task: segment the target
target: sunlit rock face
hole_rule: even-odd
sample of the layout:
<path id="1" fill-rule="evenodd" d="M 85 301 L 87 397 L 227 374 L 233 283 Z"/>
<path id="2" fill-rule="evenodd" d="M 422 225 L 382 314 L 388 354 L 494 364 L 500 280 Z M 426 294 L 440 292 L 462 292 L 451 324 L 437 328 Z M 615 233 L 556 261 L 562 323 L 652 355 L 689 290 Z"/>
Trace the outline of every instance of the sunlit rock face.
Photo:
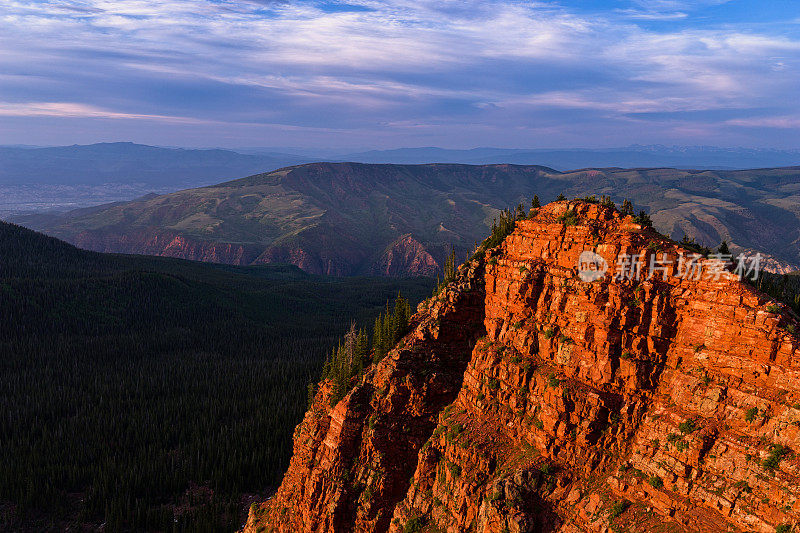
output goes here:
<path id="1" fill-rule="evenodd" d="M 458 279 L 419 308 L 411 331 L 385 359 L 369 368 L 350 393 L 334 407 L 329 407 L 330 386 L 322 385 L 313 406 L 295 432 L 295 453 L 280 489 L 272 499 L 252 509 L 245 531 L 445 531 L 449 532 L 770 531 L 800 520 L 797 450 L 800 419 L 800 360 L 795 320 L 782 307 L 705 259 L 698 260 L 701 276 L 686 276 L 678 259 L 691 253 L 607 206 L 583 202 L 556 202 L 531 213 L 499 246 L 460 268 Z M 579 257 L 588 250 L 604 258 L 608 271 L 591 282 L 581 281 Z M 619 257 L 643 256 L 639 280 L 624 275 Z M 661 266 L 648 276 L 653 255 Z"/>

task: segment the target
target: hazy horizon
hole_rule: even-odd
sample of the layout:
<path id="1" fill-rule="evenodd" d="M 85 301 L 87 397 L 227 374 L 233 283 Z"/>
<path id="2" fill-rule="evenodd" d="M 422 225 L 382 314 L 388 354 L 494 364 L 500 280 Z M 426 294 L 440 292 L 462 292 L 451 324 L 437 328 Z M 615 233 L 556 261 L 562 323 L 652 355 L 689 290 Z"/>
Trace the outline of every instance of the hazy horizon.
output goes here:
<path id="1" fill-rule="evenodd" d="M 661 150 L 691 150 L 750 151 L 800 152 L 800 144 L 795 148 L 782 148 L 736 145 L 717 145 L 641 144 L 597 146 L 565 146 L 521 147 L 495 145 L 476 146 L 470 145 L 458 146 L 436 145 L 402 145 L 383 147 L 365 146 L 348 149 L 318 148 L 295 146 L 254 145 L 250 146 L 226 145 L 173 145 L 123 140 L 99 140 L 94 142 L 53 144 L 0 144 L 0 148 L 21 148 L 26 149 L 80 147 L 117 144 L 130 144 L 158 148 L 192 150 L 225 150 L 243 153 L 258 151 L 299 155 L 328 153 L 341 155 L 371 152 L 387 152 L 407 150 L 428 150 L 459 151 L 463 152 L 481 150 L 514 151 L 546 152 L 551 151 L 599 151 L 622 150 L 640 151 Z"/>

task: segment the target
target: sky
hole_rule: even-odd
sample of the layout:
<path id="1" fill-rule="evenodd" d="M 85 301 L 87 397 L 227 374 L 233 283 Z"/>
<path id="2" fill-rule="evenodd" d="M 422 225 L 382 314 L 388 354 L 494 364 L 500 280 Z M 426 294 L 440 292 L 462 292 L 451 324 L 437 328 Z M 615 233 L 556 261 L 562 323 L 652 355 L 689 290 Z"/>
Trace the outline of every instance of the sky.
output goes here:
<path id="1" fill-rule="evenodd" d="M 417 146 L 539 148 L 606 147 L 642 144 L 736 146 L 800 150 L 800 0 L 613 0 L 553 1 L 349 0 L 345 2 L 258 0 L 3 0 L 0 4 L 0 144 L 52 145 L 114 141 L 129 141 L 170 146 L 283 147 L 353 150 Z"/>

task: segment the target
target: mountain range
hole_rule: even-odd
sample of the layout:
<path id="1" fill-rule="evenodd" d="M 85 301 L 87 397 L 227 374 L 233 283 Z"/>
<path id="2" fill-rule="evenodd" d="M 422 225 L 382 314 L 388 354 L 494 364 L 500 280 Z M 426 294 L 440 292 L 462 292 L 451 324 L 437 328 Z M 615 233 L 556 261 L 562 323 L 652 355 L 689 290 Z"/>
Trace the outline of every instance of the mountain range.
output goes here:
<path id="1" fill-rule="evenodd" d="M 409 164 L 439 163 L 484 164 L 502 163 L 546 166 L 563 171 L 591 167 L 667 167 L 701 169 L 734 169 L 791 166 L 800 164 L 800 151 L 709 147 L 668 147 L 658 145 L 600 149 L 519 149 L 497 148 L 449 149 L 434 147 L 408 148 L 354 152 L 286 148 L 196 149 L 151 146 L 127 142 L 114 142 L 54 147 L 0 146 L 0 185 L 92 185 L 108 183 L 140 183 L 152 186 L 191 187 L 313 161 Z M 290 153 L 282 150 L 298 150 Z"/>
<path id="2" fill-rule="evenodd" d="M 53 185 L 92 185 L 108 183 L 127 183 L 136 182 L 155 186 L 172 185 L 194 186 L 262 171 L 313 160 L 309 158 L 287 154 L 266 153 L 258 154 L 242 154 L 231 150 L 213 149 L 208 150 L 156 147 L 126 142 L 39 148 L 0 146 L 0 185 L 48 184 Z"/>
<path id="3" fill-rule="evenodd" d="M 434 147 L 346 152 L 341 150 L 292 147 L 218 149 L 193 149 L 148 146 L 129 142 L 115 142 L 55 147 L 0 146 L 0 217 L 43 211 L 63 211 L 118 201 L 129 201 L 149 193 L 162 194 L 221 182 L 225 180 L 314 161 L 406 164 L 451 163 L 482 165 L 501 163 L 545 166 L 562 171 L 583 168 L 616 167 L 666 167 L 688 169 L 726 169 L 767 168 L 800 164 L 800 151 L 785 150 L 749 149 L 744 148 L 639 146 L 599 149 L 514 149 L 502 148 L 446 149 Z"/>
<path id="4" fill-rule="evenodd" d="M 464 150 L 443 149 L 434 147 L 368 151 L 344 155 L 333 159 L 370 163 L 420 164 L 433 162 L 475 164 L 507 163 L 524 165 L 537 164 L 564 171 L 590 167 L 670 167 L 688 169 L 738 169 L 800 165 L 800 150 L 779 150 L 712 147 L 708 146 L 670 147 L 658 145 L 636 145 L 621 148 L 589 149 L 525 149 L 479 148 Z"/>
<path id="5" fill-rule="evenodd" d="M 600 168 L 562 172 L 543 166 L 434 164 L 418 165 L 387 165 L 348 163 L 308 163 L 210 186 L 52 215 L 44 214 L 15 217 L 15 221 L 90 250 L 158 255 L 239 265 L 281 262 L 294 264 L 311 273 L 338 275 L 434 275 L 440 270 L 451 249 L 461 258 L 471 252 L 502 209 L 523 203 L 526 212 L 535 194 L 545 203 L 563 193 L 569 198 L 605 194 L 619 203 L 626 198 L 650 214 L 656 228 L 677 240 L 687 235 L 705 246 L 716 247 L 725 239 L 735 253 L 760 251 L 774 271 L 792 270 L 800 263 L 800 167 L 740 171 Z"/>
<path id="6" fill-rule="evenodd" d="M 279 153 L 244 154 L 222 149 L 206 150 L 166 148 L 121 142 L 53 147 L 0 146 L 0 217 L 23 213 L 50 211 L 62 211 L 116 201 L 131 200 L 149 193 L 163 193 L 215 183 L 224 180 L 314 160 L 306 157 Z"/>

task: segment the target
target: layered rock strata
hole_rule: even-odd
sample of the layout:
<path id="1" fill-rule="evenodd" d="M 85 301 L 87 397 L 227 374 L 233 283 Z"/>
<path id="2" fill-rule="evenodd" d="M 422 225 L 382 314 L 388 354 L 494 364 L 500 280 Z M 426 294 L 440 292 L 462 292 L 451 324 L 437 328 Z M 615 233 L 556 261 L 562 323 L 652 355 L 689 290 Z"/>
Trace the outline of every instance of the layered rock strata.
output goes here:
<path id="1" fill-rule="evenodd" d="M 383 360 L 369 368 L 350 394 L 332 408 L 328 407 L 329 389 L 323 384 L 312 409 L 295 432 L 295 455 L 276 497 L 252 509 L 245 531 L 537 532 L 634 531 L 781 531 L 800 520 L 800 471 L 795 452 L 800 444 L 800 359 L 795 319 L 780 305 L 706 259 L 699 260 L 700 277 L 682 275 L 680 259 L 692 253 L 611 208 L 584 202 L 555 202 L 522 221 L 503 243 L 460 269 L 458 281 L 420 307 L 411 333 Z M 578 258 L 586 251 L 597 253 L 610 269 L 596 281 L 581 281 Z M 621 257 L 642 256 L 640 280 L 623 277 Z M 647 280 L 654 256 L 659 263 Z"/>

